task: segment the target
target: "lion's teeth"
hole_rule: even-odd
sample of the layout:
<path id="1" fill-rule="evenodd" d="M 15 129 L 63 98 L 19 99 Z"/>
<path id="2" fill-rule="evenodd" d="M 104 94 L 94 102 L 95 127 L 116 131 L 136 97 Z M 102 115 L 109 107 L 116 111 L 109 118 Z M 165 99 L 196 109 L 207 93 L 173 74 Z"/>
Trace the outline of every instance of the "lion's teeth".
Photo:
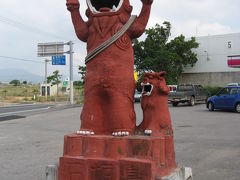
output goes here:
<path id="1" fill-rule="evenodd" d="M 116 11 L 117 9 L 118 8 L 114 5 L 113 4 L 112 10 Z"/>

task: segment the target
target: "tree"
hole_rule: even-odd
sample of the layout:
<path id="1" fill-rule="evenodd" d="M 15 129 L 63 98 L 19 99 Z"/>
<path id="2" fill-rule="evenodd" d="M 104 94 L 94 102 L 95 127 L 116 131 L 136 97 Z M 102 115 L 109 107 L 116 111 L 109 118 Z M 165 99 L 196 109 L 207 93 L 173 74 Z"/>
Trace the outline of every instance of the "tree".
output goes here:
<path id="1" fill-rule="evenodd" d="M 27 81 L 26 80 L 22 82 L 23 85 L 27 85 Z"/>
<path id="2" fill-rule="evenodd" d="M 8 91 L 5 89 L 3 89 L 2 92 L 4 95 L 4 97 L 5 99 Z"/>
<path id="3" fill-rule="evenodd" d="M 82 84 L 82 82 L 80 81 L 74 81 L 73 84 L 73 86 L 81 86 Z"/>
<path id="4" fill-rule="evenodd" d="M 48 76 L 47 79 L 47 83 L 52 83 L 53 85 L 57 85 L 57 97 L 58 95 L 58 86 L 61 82 L 61 79 L 62 75 L 60 75 L 58 70 L 57 70 L 55 71 L 54 71 L 52 76 Z"/>
<path id="5" fill-rule="evenodd" d="M 39 93 L 39 89 L 38 88 L 34 88 L 33 90 L 32 88 L 32 92 L 34 96 L 33 97 L 34 101 Z"/>
<path id="6" fill-rule="evenodd" d="M 192 51 L 193 48 L 197 48 L 199 44 L 196 41 L 194 37 L 187 41 L 186 41 L 184 36 L 182 35 L 179 36 L 170 41 L 169 40 L 171 33 L 171 26 L 170 22 L 164 22 L 162 27 L 157 23 L 154 28 L 147 29 L 146 32 L 147 38 L 143 41 L 136 40 L 134 43 L 134 55 L 136 68 L 141 77 L 145 71 L 156 71 L 154 72 L 163 71 L 167 71 L 166 80 L 168 84 L 176 84 L 181 73 L 183 73 L 185 67 L 189 65 L 192 66 L 197 62 L 197 54 Z"/>
<path id="7" fill-rule="evenodd" d="M 14 86 L 19 86 L 20 85 L 20 81 L 18 80 L 13 80 L 8 84 L 12 84 Z"/>
<path id="8" fill-rule="evenodd" d="M 80 81 L 83 86 L 85 83 L 86 67 L 87 66 L 79 66 L 78 70 L 79 69 L 78 75 L 79 73 L 81 76 L 81 77 Z"/>
<path id="9" fill-rule="evenodd" d="M 27 95 L 28 97 L 28 91 L 24 86 L 23 92 L 24 96 L 24 100 L 27 101 L 28 100 Z"/>

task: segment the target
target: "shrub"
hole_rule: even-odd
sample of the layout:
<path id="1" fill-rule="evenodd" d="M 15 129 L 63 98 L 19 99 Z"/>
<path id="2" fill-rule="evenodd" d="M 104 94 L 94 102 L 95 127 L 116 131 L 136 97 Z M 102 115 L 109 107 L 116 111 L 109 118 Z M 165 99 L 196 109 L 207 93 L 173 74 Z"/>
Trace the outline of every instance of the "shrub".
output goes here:
<path id="1" fill-rule="evenodd" d="M 204 89 L 208 92 L 209 96 L 212 96 L 217 94 L 223 87 L 213 86 L 205 86 Z"/>

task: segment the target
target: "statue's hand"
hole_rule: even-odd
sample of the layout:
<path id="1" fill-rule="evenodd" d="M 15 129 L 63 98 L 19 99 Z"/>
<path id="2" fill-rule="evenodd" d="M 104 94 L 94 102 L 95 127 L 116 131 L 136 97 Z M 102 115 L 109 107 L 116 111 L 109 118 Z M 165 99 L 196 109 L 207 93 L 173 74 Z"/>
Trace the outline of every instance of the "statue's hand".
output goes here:
<path id="1" fill-rule="evenodd" d="M 141 0 L 143 4 L 152 4 L 153 0 Z"/>
<path id="2" fill-rule="evenodd" d="M 80 5 L 78 0 L 67 0 L 66 7 L 67 5 L 67 8 L 70 12 L 74 10 L 75 9 L 79 9 Z"/>

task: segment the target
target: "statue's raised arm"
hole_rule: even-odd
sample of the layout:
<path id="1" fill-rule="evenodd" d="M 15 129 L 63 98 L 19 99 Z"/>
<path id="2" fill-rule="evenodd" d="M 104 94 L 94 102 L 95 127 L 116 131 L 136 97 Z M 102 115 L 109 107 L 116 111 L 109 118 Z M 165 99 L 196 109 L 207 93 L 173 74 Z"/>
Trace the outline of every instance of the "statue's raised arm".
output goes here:
<path id="1" fill-rule="evenodd" d="M 78 0 L 67 0 L 67 4 L 66 2 L 67 8 L 71 13 L 72 20 L 77 37 L 82 41 L 86 42 L 88 37 L 88 27 L 86 21 L 85 23 L 81 16 L 79 10 L 80 5 Z"/>
<path id="2" fill-rule="evenodd" d="M 147 24 L 148 23 L 149 15 L 150 17 L 151 6 L 153 2 L 153 0 L 141 0 L 142 2 L 142 7 L 141 11 L 139 15 L 136 19 L 134 23 L 131 27 L 128 32 L 130 33 L 132 39 L 133 38 L 137 38 L 141 36 L 144 32 Z"/>

